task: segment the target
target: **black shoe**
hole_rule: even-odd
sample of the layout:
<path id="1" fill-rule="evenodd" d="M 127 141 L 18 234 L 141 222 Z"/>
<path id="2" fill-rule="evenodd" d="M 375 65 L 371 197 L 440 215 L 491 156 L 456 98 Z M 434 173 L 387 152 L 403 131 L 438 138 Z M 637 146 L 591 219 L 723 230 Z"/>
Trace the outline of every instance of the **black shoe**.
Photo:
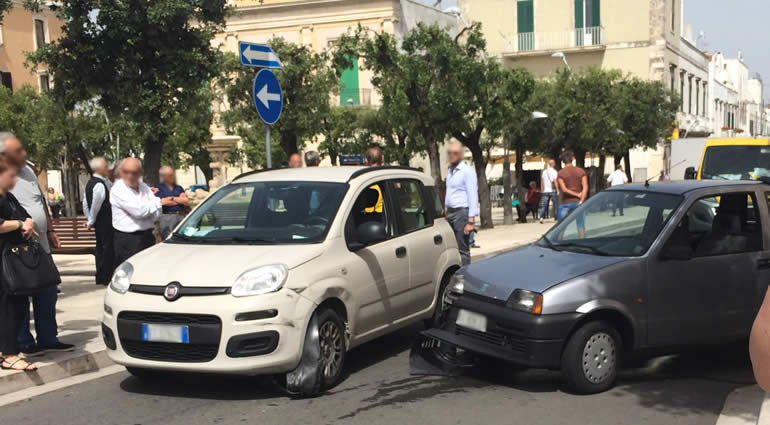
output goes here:
<path id="1" fill-rule="evenodd" d="M 36 345 L 33 345 L 33 346 L 25 348 L 20 349 L 20 353 L 24 355 L 24 357 L 34 357 L 41 356 L 45 354 L 45 350 Z"/>
<path id="2" fill-rule="evenodd" d="M 75 347 L 73 344 L 68 344 L 57 342 L 56 344 L 48 346 L 39 347 L 42 351 L 47 352 L 66 352 L 73 351 Z"/>
<path id="3" fill-rule="evenodd" d="M 473 245 L 471 245 L 470 248 L 480 248 L 480 246 L 475 244 Z"/>

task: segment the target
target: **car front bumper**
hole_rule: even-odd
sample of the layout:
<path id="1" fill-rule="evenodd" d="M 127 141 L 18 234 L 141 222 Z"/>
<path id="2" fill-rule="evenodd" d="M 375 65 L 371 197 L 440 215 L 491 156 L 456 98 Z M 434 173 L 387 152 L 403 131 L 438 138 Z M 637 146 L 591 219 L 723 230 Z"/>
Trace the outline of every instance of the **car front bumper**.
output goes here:
<path id="1" fill-rule="evenodd" d="M 494 300 L 470 295 L 457 297 L 448 313 L 446 324 L 440 329 L 429 329 L 422 333 L 427 336 L 479 354 L 496 358 L 524 366 L 537 368 L 556 369 L 560 367 L 562 351 L 566 340 L 574 326 L 583 315 L 579 313 L 544 315 L 539 316 L 513 310 Z M 460 309 L 482 314 L 487 317 L 487 331 L 483 332 L 466 328 L 455 324 Z"/>
<path id="2" fill-rule="evenodd" d="M 130 292 L 120 294 L 108 289 L 105 297 L 102 330 L 109 357 L 116 363 L 130 367 L 211 373 L 256 374 L 282 373 L 294 369 L 299 362 L 307 323 L 316 305 L 304 297 L 288 289 L 269 294 L 238 298 L 228 295 L 184 296 L 170 303 L 163 296 Z M 142 324 L 187 326 L 189 338 L 188 343 L 152 342 L 144 341 Z"/>

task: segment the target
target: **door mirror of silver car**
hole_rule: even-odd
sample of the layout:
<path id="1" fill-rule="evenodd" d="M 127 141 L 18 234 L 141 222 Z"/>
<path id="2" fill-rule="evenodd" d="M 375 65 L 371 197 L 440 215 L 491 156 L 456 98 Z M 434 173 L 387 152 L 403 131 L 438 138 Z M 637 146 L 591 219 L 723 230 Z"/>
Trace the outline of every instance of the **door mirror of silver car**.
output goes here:
<path id="1" fill-rule="evenodd" d="M 662 255 L 661 255 L 664 260 L 669 260 L 686 261 L 692 259 L 693 255 L 693 250 L 689 246 L 677 244 L 669 244 L 663 248 Z"/>
<path id="2" fill-rule="evenodd" d="M 696 179 L 697 175 L 697 171 L 694 167 L 690 166 L 692 167 L 688 167 L 685 169 L 684 178 L 686 180 L 692 180 Z"/>
<path id="3" fill-rule="evenodd" d="M 374 221 L 372 222 L 366 222 L 359 225 L 356 234 L 358 242 L 364 246 L 372 245 L 387 239 L 387 236 L 384 223 Z"/>

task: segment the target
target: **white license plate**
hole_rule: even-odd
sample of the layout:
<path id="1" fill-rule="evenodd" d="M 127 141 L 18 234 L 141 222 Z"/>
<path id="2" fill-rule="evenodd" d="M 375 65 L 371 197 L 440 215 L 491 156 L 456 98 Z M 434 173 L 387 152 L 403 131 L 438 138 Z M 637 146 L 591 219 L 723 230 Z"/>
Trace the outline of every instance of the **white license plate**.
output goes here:
<path id="1" fill-rule="evenodd" d="M 456 320 L 456 324 L 469 329 L 478 331 L 483 332 L 487 332 L 487 317 L 481 314 L 461 309 L 460 309 Z"/>
<path id="2" fill-rule="evenodd" d="M 142 339 L 145 341 L 178 343 L 189 343 L 189 331 L 188 326 L 172 325 L 146 324 L 142 324 Z"/>

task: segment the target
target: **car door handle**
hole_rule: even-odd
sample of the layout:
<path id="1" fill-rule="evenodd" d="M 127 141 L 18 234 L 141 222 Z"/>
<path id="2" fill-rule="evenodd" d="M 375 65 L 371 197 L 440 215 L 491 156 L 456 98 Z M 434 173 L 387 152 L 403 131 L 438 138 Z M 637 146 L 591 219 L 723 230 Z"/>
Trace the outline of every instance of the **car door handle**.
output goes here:
<path id="1" fill-rule="evenodd" d="M 439 245 L 443 242 L 443 239 L 441 235 L 435 235 L 433 239 L 434 243 L 434 244 Z"/>
<path id="2" fill-rule="evenodd" d="M 759 259 L 757 262 L 757 266 L 759 270 L 765 270 L 770 269 L 770 259 Z"/>
<path id="3" fill-rule="evenodd" d="M 396 248 L 395 253 L 398 258 L 402 258 L 406 256 L 407 254 L 407 249 L 404 247 L 398 247 L 400 248 Z"/>

